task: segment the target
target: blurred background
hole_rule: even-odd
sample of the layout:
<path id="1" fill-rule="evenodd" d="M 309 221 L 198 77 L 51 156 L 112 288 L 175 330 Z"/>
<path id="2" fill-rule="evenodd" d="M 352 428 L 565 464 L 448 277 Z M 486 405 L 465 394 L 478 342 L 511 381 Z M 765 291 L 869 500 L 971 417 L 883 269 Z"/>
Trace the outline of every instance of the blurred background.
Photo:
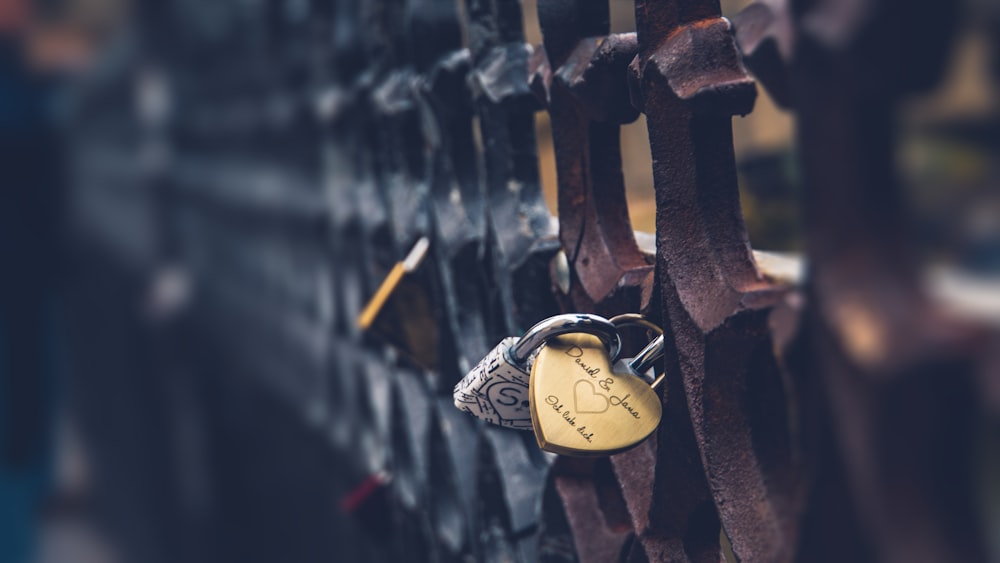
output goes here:
<path id="1" fill-rule="evenodd" d="M 314 266 L 326 249 L 299 243 L 268 249 L 263 237 L 257 246 L 278 283 L 225 293 L 223 280 L 197 278 L 190 262 L 221 260 L 208 243 L 179 247 L 161 236 L 164 182 L 231 184 L 236 191 L 253 184 L 254 206 L 276 206 L 307 217 L 318 199 L 285 193 L 288 185 L 324 186 L 314 170 L 323 134 L 289 102 L 296 88 L 311 89 L 322 112 L 325 86 L 306 71 L 326 64 L 336 76 L 338 62 L 321 51 L 337 43 L 336 3 L 319 0 L 241 0 L 227 3 L 201 0 L 0 0 L 0 163 L 0 256 L 3 290 L 0 329 L 0 562 L 337 561 L 337 546 L 315 540 L 346 518 L 343 507 L 381 487 L 377 472 L 334 481 L 327 476 L 342 464 L 317 423 L 306 432 L 264 393 L 227 385 L 204 373 L 216 360 L 214 351 L 205 352 L 183 312 L 196 294 L 218 291 L 240 303 L 285 299 L 320 317 L 329 305 L 328 270 Z M 995 323 L 1000 317 L 1000 114 L 996 87 L 1000 72 L 1000 2 L 968 1 L 945 78 L 933 91 L 908 102 L 899 123 L 899 152 L 895 156 L 912 199 L 919 247 L 933 280 L 976 314 Z M 782 112 L 761 87 L 753 113 L 733 120 L 743 211 L 754 248 L 796 256 L 803 249 L 794 116 Z M 654 233 L 655 203 L 645 119 L 622 128 L 622 155 L 633 228 Z M 287 372 L 288 395 L 310 395 L 311 376 L 285 354 L 268 360 L 249 353 L 255 346 L 296 347 L 260 330 L 232 344 L 249 365 Z M 535 114 L 540 184 L 549 210 L 556 213 L 556 176 L 548 116 L 543 110 Z M 635 30 L 632 1 L 611 0 L 613 33 Z M 223 242 L 224 236 L 191 216 L 178 219 L 191 239 Z M 255 97 L 262 75 L 278 67 L 289 90 Z M 524 28 L 528 43 L 541 44 L 534 0 L 523 0 Z M 1000 494 L 986 490 L 986 520 L 998 522 Z M 246 76 L 221 84 L 198 82 L 205 76 L 229 71 Z M 254 319 L 224 318 L 216 327 L 220 332 L 254 324 Z M 326 416 L 323 406 L 307 402 L 300 419 L 318 420 Z M 723 0 L 723 13 L 734 15 L 750 2 Z M 247 535 L 273 535 L 270 543 Z M 233 254 L 233 264 L 253 259 Z M 224 132 L 201 136 L 199 128 Z M 277 47 L 270 35 L 288 39 Z M 293 341 L 295 327 L 282 328 Z"/>

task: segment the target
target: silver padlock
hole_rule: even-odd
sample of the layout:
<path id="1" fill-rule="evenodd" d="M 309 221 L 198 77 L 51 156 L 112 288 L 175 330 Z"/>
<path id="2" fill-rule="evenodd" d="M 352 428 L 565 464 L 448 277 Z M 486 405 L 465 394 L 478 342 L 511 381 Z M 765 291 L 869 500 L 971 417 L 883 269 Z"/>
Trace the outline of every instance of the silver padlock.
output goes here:
<path id="1" fill-rule="evenodd" d="M 455 386 L 453 395 L 455 407 L 493 424 L 516 429 L 528 430 L 532 428 L 529 404 L 529 358 L 546 340 L 562 334 L 575 333 L 593 334 L 602 340 L 608 348 L 610 358 L 615 361 L 621 350 L 621 340 L 615 325 L 603 317 L 589 314 L 564 314 L 545 319 L 528 330 L 522 338 L 510 337 L 504 339 Z"/>
<path id="2" fill-rule="evenodd" d="M 662 374 L 658 377 L 650 374 L 655 366 L 664 356 L 664 337 L 662 333 L 641 350 L 635 357 L 621 359 L 614 363 L 612 370 L 615 373 L 627 373 L 645 380 L 655 389 L 661 384 L 665 376 Z"/>

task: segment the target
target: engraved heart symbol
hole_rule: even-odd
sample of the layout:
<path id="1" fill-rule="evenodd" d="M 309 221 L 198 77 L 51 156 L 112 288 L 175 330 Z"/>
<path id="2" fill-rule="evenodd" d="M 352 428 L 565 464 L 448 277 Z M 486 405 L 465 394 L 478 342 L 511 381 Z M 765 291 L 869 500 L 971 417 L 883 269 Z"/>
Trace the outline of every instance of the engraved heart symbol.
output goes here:
<path id="1" fill-rule="evenodd" d="M 552 338 L 542 347 L 534 361 L 529 382 L 530 415 L 537 442 L 542 449 L 563 455 L 588 456 L 611 455 L 628 449 L 644 441 L 658 426 L 661 416 L 661 399 L 646 382 L 636 376 L 613 373 L 607 350 L 596 336 L 576 333 Z"/>
<path id="2" fill-rule="evenodd" d="M 610 407 L 609 402 L 607 397 L 596 392 L 594 385 L 591 381 L 583 380 L 578 380 L 574 387 L 574 405 L 577 413 L 603 413 Z"/>

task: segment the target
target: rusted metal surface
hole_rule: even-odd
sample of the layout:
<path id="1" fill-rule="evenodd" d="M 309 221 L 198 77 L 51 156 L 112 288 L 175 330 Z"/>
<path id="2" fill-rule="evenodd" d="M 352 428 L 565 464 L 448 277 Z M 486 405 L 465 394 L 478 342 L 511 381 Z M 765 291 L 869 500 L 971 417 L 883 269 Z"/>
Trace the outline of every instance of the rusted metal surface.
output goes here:
<path id="1" fill-rule="evenodd" d="M 650 302 L 654 295 L 653 268 L 648 257 L 639 250 L 629 221 L 619 142 L 619 127 L 636 119 L 639 114 L 631 102 L 627 69 L 637 53 L 636 34 L 609 34 L 609 5 L 605 2 L 539 2 L 539 19 L 544 37 L 544 57 L 539 56 L 532 82 L 537 95 L 544 100 L 551 122 L 557 171 L 560 237 L 570 272 L 569 307 L 610 315 L 639 311 L 658 317 L 658 308 Z M 641 447 L 607 461 L 561 460 L 553 466 L 551 483 L 562 502 L 555 512 L 565 511 L 568 525 L 576 540 L 577 555 L 581 561 L 603 561 L 626 556 L 639 548 L 635 536 L 647 529 L 655 467 L 654 447 L 649 441 Z"/>
<path id="2" fill-rule="evenodd" d="M 805 208 L 810 263 L 800 349 L 799 375 L 806 387 L 815 387 L 828 419 L 815 421 L 811 428 L 816 475 L 809 509 L 810 537 L 840 536 L 841 555 L 854 560 L 905 561 L 985 561 L 984 538 L 977 530 L 976 499 L 970 488 L 974 447 L 976 374 L 985 372 L 983 358 L 988 340 L 986 330 L 943 311 L 922 288 L 903 187 L 894 166 L 894 123 L 903 97 L 925 91 L 940 80 L 957 26 L 959 3 L 934 2 L 906 7 L 899 2 L 871 0 L 834 12 L 832 3 L 790 2 L 786 5 L 753 6 L 737 18 L 738 35 L 766 86 L 797 111 L 806 195 Z M 804 542 L 802 560 L 818 559 L 821 541 Z M 830 518 L 829 514 L 854 515 L 859 528 L 845 526 Z M 850 490 L 840 498 L 823 494 L 823 489 Z"/>
<path id="3" fill-rule="evenodd" d="M 177 325 L 149 332 L 187 346 L 170 365 L 190 368 L 188 390 L 221 454 L 200 458 L 205 472 L 226 484 L 203 513 L 169 504 L 167 512 L 191 527 L 173 543 L 190 546 L 219 528 L 241 530 L 239 546 L 220 539 L 222 555 L 301 554 L 303 560 L 396 561 L 720 561 L 730 553 L 741 561 L 981 561 L 987 558 L 971 477 L 978 419 L 998 413 L 996 331 L 943 312 L 919 283 L 902 188 L 893 164 L 893 120 L 903 98 L 938 83 L 957 24 L 957 8 L 950 2 L 762 0 L 728 21 L 715 0 L 636 0 L 636 33 L 611 34 L 606 0 L 537 0 L 543 45 L 527 45 L 518 0 L 373 0 L 366 2 L 273 2 L 173 3 L 145 24 L 191 32 L 179 41 L 159 27 L 147 54 L 173 82 L 177 112 L 155 124 L 122 114 L 124 78 L 106 86 L 117 102 L 94 106 L 86 133 L 88 190 L 100 193 L 89 230 L 103 233 L 100 253 L 132 239 L 122 199 L 153 183 L 158 241 L 129 271 L 167 262 L 187 275 L 194 289 Z M 662 423 L 652 439 L 625 453 L 595 461 L 540 453 L 530 434 L 486 426 L 454 409 L 447 395 L 456 380 L 495 343 L 562 309 L 611 315 L 642 311 L 667 331 Z M 746 68 L 797 118 L 805 197 L 808 273 L 800 287 L 761 273 L 749 245 L 738 196 L 731 119 L 753 110 L 757 89 Z M 648 124 L 657 210 L 656 253 L 640 249 L 629 223 L 618 131 L 642 113 Z M 435 342 L 431 360 L 415 361 L 414 339 L 385 340 L 359 330 L 354 321 L 389 269 L 425 236 L 430 254 L 381 321 Z M 533 119 L 544 110 L 551 121 L 558 182 L 557 223 L 542 199 Z M 165 159 L 137 173 L 128 125 L 168 146 Z M 260 483 L 279 475 L 281 495 Z M 163 490 L 184 489 L 179 474 Z"/>
<path id="4" fill-rule="evenodd" d="M 634 67 L 636 87 L 648 120 L 657 194 L 657 254 L 664 313 L 674 337 L 677 364 L 666 366 L 676 373 L 666 407 L 672 411 L 685 410 L 674 402 L 684 397 L 690 426 L 682 422 L 676 433 L 693 432 L 713 506 L 690 504 L 686 514 L 663 517 L 689 524 L 699 516 L 707 527 L 718 518 L 740 560 L 790 561 L 797 539 L 796 490 L 785 388 L 780 367 L 772 355 L 774 345 L 768 325 L 769 313 L 782 302 L 786 291 L 764 280 L 755 266 L 743 224 L 736 184 L 730 118 L 751 111 L 756 93 L 754 84 L 742 66 L 728 21 L 720 18 L 717 2 L 682 3 L 637 2 L 636 14 L 640 53 Z M 672 488 L 691 488 L 670 475 L 660 475 L 656 511 L 665 511 Z M 689 529 L 663 526 L 660 539 L 682 545 Z M 719 551 L 712 541 L 702 549 Z"/>
<path id="5" fill-rule="evenodd" d="M 609 15 L 607 2 L 562 1 L 539 3 L 539 19 L 545 39 L 545 58 L 534 78 L 536 90 L 545 100 L 551 121 L 559 187 L 558 206 L 560 237 L 572 274 L 570 290 L 575 306 L 604 312 L 634 310 L 642 298 L 643 282 L 650 288 L 653 269 L 636 245 L 627 209 L 619 143 L 619 126 L 634 121 L 639 112 L 630 104 L 626 71 L 637 49 L 635 34 L 608 35 Z"/>

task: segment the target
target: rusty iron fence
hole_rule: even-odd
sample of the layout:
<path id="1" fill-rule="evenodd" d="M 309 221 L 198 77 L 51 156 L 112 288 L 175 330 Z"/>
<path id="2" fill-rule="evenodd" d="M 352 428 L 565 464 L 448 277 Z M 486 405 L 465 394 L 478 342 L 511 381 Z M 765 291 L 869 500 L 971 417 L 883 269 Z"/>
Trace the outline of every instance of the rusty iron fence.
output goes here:
<path id="1" fill-rule="evenodd" d="M 125 550 L 141 561 L 846 561 L 986 561 L 989 542 L 977 454 L 998 408 L 996 325 L 952 315 L 922 286 L 902 182 L 893 165 L 894 118 L 905 97 L 938 83 L 958 24 L 958 2 L 761 0 L 731 19 L 721 17 L 718 0 L 635 0 L 636 33 L 610 34 L 607 1 L 537 0 L 543 45 L 527 45 L 517 0 L 222 1 L 139 2 L 137 34 L 81 90 L 77 145 L 77 212 L 83 260 L 73 302 L 83 318 L 103 318 L 105 330 L 80 330 L 79 416 L 94 437 L 95 458 L 121 470 L 98 473 L 110 505 L 134 516 L 117 524 L 137 539 Z M 530 434 L 490 427 L 454 409 L 451 387 L 497 342 L 556 312 L 644 313 L 668 330 L 663 420 L 652 440 L 607 459 L 585 460 L 542 455 Z M 762 272 L 749 245 L 740 205 L 730 120 L 753 110 L 758 85 L 796 114 L 808 261 L 801 284 Z M 626 204 L 618 131 L 643 113 L 648 125 L 657 211 L 655 245 L 636 243 Z M 376 335 L 359 330 L 354 321 L 393 265 L 426 236 L 429 255 L 386 308 Z M 550 116 L 558 180 L 558 218 L 550 217 L 539 184 L 534 118 L 539 111 Z"/>

